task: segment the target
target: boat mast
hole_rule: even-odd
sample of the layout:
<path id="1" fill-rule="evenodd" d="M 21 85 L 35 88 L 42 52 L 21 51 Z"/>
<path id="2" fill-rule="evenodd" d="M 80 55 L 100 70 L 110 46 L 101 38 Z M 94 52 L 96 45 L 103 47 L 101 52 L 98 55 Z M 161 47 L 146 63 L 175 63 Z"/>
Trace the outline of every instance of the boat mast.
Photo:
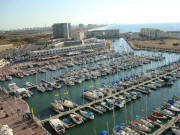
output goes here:
<path id="1" fill-rule="evenodd" d="M 114 102 L 113 105 L 113 117 L 114 127 L 116 122 L 115 120 L 115 116 L 114 107 Z"/>
<path id="2" fill-rule="evenodd" d="M 109 125 L 107 120 L 107 124 L 106 122 L 107 126 L 107 129 L 109 135 Z"/>

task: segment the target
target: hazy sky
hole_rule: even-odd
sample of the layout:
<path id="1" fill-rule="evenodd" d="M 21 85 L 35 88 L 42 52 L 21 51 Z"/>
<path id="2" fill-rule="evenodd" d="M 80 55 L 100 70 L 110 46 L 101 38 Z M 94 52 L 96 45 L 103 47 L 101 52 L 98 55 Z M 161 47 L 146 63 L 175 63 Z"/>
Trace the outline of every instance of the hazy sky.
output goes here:
<path id="1" fill-rule="evenodd" d="M 163 22 L 180 22 L 180 0 L 0 0 L 0 30 L 9 29 L 15 29 L 29 27 L 46 26 L 50 26 L 54 23 L 59 22 L 70 22 L 73 24 L 77 24 L 82 23 L 86 24 L 91 23 L 98 23 L 96 24 L 105 23 L 116 23 L 120 24 L 125 23 L 140 23 Z"/>

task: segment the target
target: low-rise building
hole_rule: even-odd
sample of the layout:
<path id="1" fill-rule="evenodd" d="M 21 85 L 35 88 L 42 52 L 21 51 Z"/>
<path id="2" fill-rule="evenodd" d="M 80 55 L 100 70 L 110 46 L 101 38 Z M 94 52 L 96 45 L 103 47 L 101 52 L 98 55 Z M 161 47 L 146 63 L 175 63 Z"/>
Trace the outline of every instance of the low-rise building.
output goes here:
<path id="1" fill-rule="evenodd" d="M 75 41 L 64 41 L 64 46 L 73 45 L 80 45 L 84 42 L 81 40 L 77 40 Z"/>
<path id="2" fill-rule="evenodd" d="M 99 30 L 89 31 L 86 33 L 86 37 L 89 38 L 95 37 L 96 38 L 119 38 L 120 36 L 120 30 L 119 29 L 116 29 L 112 30 Z"/>
<path id="3" fill-rule="evenodd" d="M 79 24 L 79 28 L 81 29 L 84 28 L 84 24 Z"/>
<path id="4" fill-rule="evenodd" d="M 168 32 L 165 32 L 158 29 L 146 28 L 142 28 L 140 31 L 140 35 L 148 39 L 158 39 L 165 38 L 169 37 Z"/>
<path id="5" fill-rule="evenodd" d="M 31 51 L 30 55 L 31 57 L 32 58 L 51 55 L 55 55 L 59 54 L 62 55 L 66 54 L 70 52 L 79 51 L 83 51 L 89 49 L 101 49 L 106 47 L 106 41 L 104 40 L 98 40 L 99 42 L 92 43 L 79 45 L 77 46 L 67 47 L 61 48 L 57 48 L 46 50 Z"/>
<path id="6" fill-rule="evenodd" d="M 72 34 L 72 38 L 75 40 L 83 40 L 84 38 L 84 32 L 78 31 L 79 32 L 75 32 Z"/>
<path id="7" fill-rule="evenodd" d="M 171 38 L 180 39 L 180 31 L 168 31 L 169 35 Z"/>

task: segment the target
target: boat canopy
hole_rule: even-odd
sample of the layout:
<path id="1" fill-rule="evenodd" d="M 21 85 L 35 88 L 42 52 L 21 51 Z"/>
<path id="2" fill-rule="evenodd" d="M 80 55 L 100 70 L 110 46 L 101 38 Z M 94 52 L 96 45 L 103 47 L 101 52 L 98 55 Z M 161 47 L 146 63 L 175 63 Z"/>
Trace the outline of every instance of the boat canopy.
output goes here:
<path id="1" fill-rule="evenodd" d="M 136 118 L 141 118 L 141 116 L 140 115 L 136 115 Z"/>
<path id="2" fill-rule="evenodd" d="M 168 100 L 168 103 L 172 105 L 173 103 L 174 105 L 174 101 L 172 100 Z"/>
<path id="3" fill-rule="evenodd" d="M 102 130 L 101 133 L 101 135 L 109 135 L 107 131 L 106 130 Z"/>
<path id="4" fill-rule="evenodd" d="M 89 112 L 86 114 L 90 115 L 94 115 L 94 113 L 93 112 Z"/>
<path id="5" fill-rule="evenodd" d="M 126 126 L 126 124 L 124 123 L 120 123 L 120 126 Z"/>
<path id="6" fill-rule="evenodd" d="M 63 121 L 68 124 L 72 124 L 72 122 L 68 119 L 64 119 Z"/>
<path id="7" fill-rule="evenodd" d="M 15 93 L 18 95 L 19 94 L 26 93 L 27 92 L 28 94 L 28 90 L 24 88 L 21 88 L 17 89 Z"/>
<path id="8" fill-rule="evenodd" d="M 121 129 L 120 126 L 121 125 L 116 125 L 115 124 L 114 129 Z"/>

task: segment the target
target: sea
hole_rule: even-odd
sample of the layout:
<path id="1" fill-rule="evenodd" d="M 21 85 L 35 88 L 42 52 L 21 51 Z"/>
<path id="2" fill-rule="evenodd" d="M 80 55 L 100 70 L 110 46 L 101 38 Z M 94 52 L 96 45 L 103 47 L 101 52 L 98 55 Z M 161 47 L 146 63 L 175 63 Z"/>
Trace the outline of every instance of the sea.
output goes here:
<path id="1" fill-rule="evenodd" d="M 104 27 L 97 28 L 96 30 L 103 30 L 118 29 L 120 30 L 120 33 L 133 32 L 139 32 L 141 28 L 150 28 L 159 29 L 165 31 L 180 31 L 180 22 L 176 22 L 178 23 L 153 23 L 137 24 L 116 24 L 108 25 Z"/>

